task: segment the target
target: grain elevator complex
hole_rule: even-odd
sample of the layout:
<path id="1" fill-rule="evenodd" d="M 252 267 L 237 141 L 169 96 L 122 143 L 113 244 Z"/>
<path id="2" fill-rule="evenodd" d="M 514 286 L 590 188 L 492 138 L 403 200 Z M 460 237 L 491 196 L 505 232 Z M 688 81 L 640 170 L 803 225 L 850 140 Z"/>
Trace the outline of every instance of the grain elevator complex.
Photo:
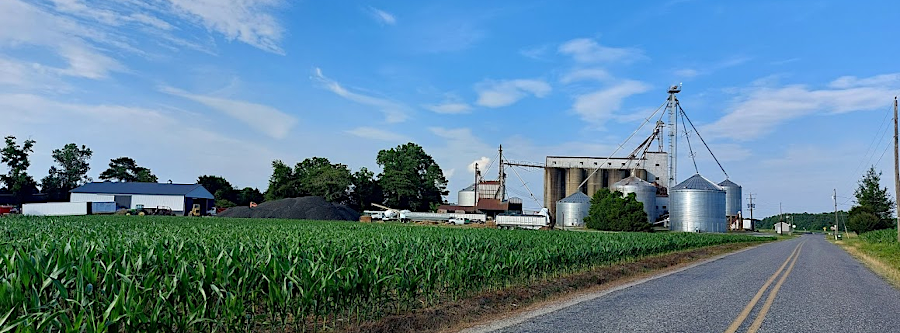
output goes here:
<path id="1" fill-rule="evenodd" d="M 742 222 L 742 187 L 728 179 L 725 170 L 681 106 L 676 96 L 681 90 L 681 86 L 672 86 L 669 90 L 665 110 L 659 117 L 650 135 L 625 157 L 593 157 L 547 156 L 543 164 L 507 162 L 503 160 L 502 149 L 500 155 L 500 169 L 517 166 L 543 169 L 543 207 L 549 210 L 549 216 L 553 217 L 556 228 L 584 227 L 584 217 L 589 214 L 590 199 L 601 187 L 626 194 L 634 193 L 637 200 L 642 203 L 649 222 L 657 226 L 664 226 L 674 231 L 693 232 L 725 232 L 732 228 L 739 229 L 748 228 Z M 718 165 L 726 179 L 718 184 L 702 176 L 695 160 L 695 147 L 700 147 L 697 143 L 702 143 Z M 678 142 L 683 137 L 692 158 L 695 174 L 679 182 L 677 177 L 678 155 Z M 474 186 L 460 191 L 459 204 L 477 209 L 474 203 L 475 191 Z M 505 191 L 505 173 L 501 171 L 496 190 Z M 493 199 L 503 203 L 505 196 L 491 190 Z M 656 112 L 647 119 L 643 126 L 656 117 Z M 666 113 L 668 117 L 668 123 L 662 121 Z"/>

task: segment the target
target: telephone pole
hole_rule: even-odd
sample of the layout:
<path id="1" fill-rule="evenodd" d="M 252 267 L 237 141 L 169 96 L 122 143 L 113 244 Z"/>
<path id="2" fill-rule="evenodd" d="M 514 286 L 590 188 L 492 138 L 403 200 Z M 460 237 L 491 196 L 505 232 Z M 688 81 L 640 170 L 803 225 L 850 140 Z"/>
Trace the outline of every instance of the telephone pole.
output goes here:
<path id="1" fill-rule="evenodd" d="M 752 193 L 749 193 L 749 202 L 747 206 L 750 211 L 751 226 L 751 230 L 755 230 L 755 223 L 753 219 L 753 212 L 755 208 L 755 204 L 753 202 L 754 198 Z"/>
<path id="2" fill-rule="evenodd" d="M 900 199 L 900 151 L 898 151 L 898 101 L 895 95 L 894 108 L 894 139 L 895 147 L 894 151 L 895 159 L 895 168 L 894 172 L 895 180 L 895 199 Z M 898 236 L 898 241 L 900 241 L 900 200 L 894 200 L 897 201 L 897 208 L 896 212 L 898 217 L 897 216 Z"/>
<path id="3" fill-rule="evenodd" d="M 838 238 L 838 215 L 836 197 L 836 189 L 834 189 L 833 199 L 834 201 L 835 222 L 834 229 L 834 239 L 837 240 Z"/>

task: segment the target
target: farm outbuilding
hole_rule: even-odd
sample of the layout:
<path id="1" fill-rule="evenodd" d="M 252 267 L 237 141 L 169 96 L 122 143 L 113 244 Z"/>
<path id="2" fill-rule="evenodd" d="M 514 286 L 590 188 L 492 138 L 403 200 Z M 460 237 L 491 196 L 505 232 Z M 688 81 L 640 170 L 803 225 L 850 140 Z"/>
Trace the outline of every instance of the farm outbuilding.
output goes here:
<path id="1" fill-rule="evenodd" d="M 207 212 L 215 204 L 214 196 L 201 185 L 194 184 L 149 183 L 137 182 L 95 182 L 86 184 L 71 191 L 70 202 L 115 202 L 118 209 L 136 209 L 140 205 L 146 208 L 168 207 L 177 215 L 184 215 L 191 210 L 194 204 L 199 204 L 201 213 Z"/>

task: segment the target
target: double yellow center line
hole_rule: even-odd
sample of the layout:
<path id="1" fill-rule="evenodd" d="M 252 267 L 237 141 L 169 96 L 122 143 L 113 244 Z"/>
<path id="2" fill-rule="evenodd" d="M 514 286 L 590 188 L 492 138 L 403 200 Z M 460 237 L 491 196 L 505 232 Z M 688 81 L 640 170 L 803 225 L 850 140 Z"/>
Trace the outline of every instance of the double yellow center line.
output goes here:
<path id="1" fill-rule="evenodd" d="M 783 271 L 784 273 L 769 294 L 769 295 L 747 332 L 754 333 L 758 331 L 777 294 L 785 280 L 792 270 L 798 258 L 803 242 L 800 242 L 791 254 L 773 275 L 768 279 L 725 332 L 728 333 L 735 333 L 750 314 L 755 306 L 769 287 Z M 785 267 L 788 268 L 784 271 Z"/>

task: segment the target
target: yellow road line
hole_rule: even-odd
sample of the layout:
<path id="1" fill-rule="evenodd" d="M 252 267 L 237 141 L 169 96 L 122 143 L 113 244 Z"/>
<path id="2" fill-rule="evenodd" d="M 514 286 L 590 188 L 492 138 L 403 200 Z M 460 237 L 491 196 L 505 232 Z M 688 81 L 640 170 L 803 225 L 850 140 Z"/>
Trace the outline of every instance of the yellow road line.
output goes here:
<path id="1" fill-rule="evenodd" d="M 784 283 L 787 277 L 791 272 L 799 257 L 800 250 L 802 250 L 802 242 L 797 252 L 797 253 L 792 262 L 779 281 L 772 290 L 769 295 L 765 303 L 754 321 L 748 330 L 748 333 L 753 333 L 757 332 L 760 327 L 776 296 L 783 283 Z"/>
<path id="2" fill-rule="evenodd" d="M 728 333 L 735 333 L 743 322 L 745 321 L 756 304 L 768 288 L 776 278 L 784 269 L 799 250 L 801 244 L 797 245 L 789 257 L 784 262 L 774 274 L 770 277 L 746 306 L 725 332 Z"/>

